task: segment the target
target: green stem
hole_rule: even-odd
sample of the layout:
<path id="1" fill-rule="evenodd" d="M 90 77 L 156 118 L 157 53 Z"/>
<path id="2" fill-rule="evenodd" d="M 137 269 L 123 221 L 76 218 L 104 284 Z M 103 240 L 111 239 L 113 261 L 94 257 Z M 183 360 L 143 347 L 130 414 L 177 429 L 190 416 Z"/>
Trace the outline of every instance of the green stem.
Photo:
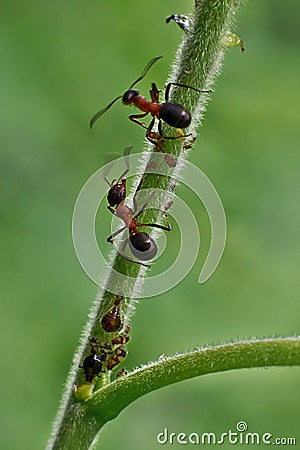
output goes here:
<path id="1" fill-rule="evenodd" d="M 136 370 L 123 378 L 112 383 L 101 391 L 95 393 L 88 402 L 100 421 L 104 423 L 114 418 L 127 406 L 138 398 L 150 392 L 181 381 L 206 374 L 246 368 L 280 366 L 300 366 L 300 338 L 294 338 L 279 338 L 244 341 L 198 349 L 187 353 L 165 358 Z"/>
<path id="2" fill-rule="evenodd" d="M 194 13 L 191 19 L 191 27 L 185 36 L 178 52 L 169 81 L 182 83 L 201 89 L 211 89 L 214 79 L 220 71 L 220 66 L 223 55 L 224 36 L 231 27 L 234 15 L 242 0 L 196 0 Z M 101 317 L 113 305 L 114 295 L 107 289 L 99 292 L 98 297 L 91 311 L 89 320 L 84 330 L 80 346 L 74 358 L 73 364 L 66 385 L 60 409 L 53 427 L 53 433 L 48 445 L 48 449 L 55 448 L 87 448 L 100 426 L 89 406 L 91 403 L 78 403 L 73 394 L 73 385 L 82 383 L 82 371 L 79 366 L 89 351 L 88 337 L 94 336 L 105 342 L 109 338 L 101 326 Z M 117 272 L 122 273 L 128 277 L 129 289 L 132 294 L 122 305 L 122 311 L 127 323 L 134 310 L 134 303 L 140 292 L 146 269 L 128 260 L 112 251 L 110 266 Z M 181 103 L 191 111 L 193 121 L 186 133 L 192 133 L 196 138 L 196 129 L 202 119 L 208 94 L 199 94 L 190 89 L 175 88 L 171 91 L 170 100 Z M 168 177 L 161 177 L 158 184 L 156 175 L 150 174 L 143 176 L 149 154 L 149 147 L 142 156 L 140 175 L 144 178 L 140 189 L 153 188 L 158 188 L 170 191 L 175 190 Z M 165 151 L 172 155 L 179 155 L 186 158 L 189 141 L 182 142 L 182 139 L 165 140 Z M 159 221 L 160 211 L 143 213 L 143 222 L 155 222 Z M 114 282 L 114 274 L 109 270 L 105 281 L 107 286 Z M 164 125 L 162 135 L 169 136 L 175 131 Z M 179 164 L 174 172 L 179 175 L 182 168 Z M 103 381 L 109 384 L 109 379 Z"/>

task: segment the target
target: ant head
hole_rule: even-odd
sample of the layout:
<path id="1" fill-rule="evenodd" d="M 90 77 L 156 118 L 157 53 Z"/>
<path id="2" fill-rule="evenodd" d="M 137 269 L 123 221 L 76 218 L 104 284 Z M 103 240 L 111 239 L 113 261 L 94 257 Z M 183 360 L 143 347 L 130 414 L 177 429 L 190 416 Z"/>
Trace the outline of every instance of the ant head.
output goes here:
<path id="1" fill-rule="evenodd" d="M 163 104 L 160 110 L 160 118 L 168 124 L 173 127 L 178 128 L 186 128 L 190 125 L 191 121 L 191 116 L 188 110 L 178 103 L 167 102 Z"/>
<path id="2" fill-rule="evenodd" d="M 121 179 L 123 180 L 119 181 L 113 185 L 112 186 L 109 190 L 107 197 L 108 202 L 111 207 L 117 206 L 123 202 L 126 196 L 126 179 Z"/>
<path id="3" fill-rule="evenodd" d="M 122 99 L 123 104 L 125 105 L 129 105 L 133 103 L 133 99 L 139 95 L 139 91 L 137 90 L 131 89 L 127 91 L 126 91 L 123 96 Z"/>
<path id="4" fill-rule="evenodd" d="M 146 261 L 153 259 L 157 252 L 157 247 L 154 241 L 147 233 L 143 232 L 139 232 L 130 236 L 129 241 L 129 245 L 130 249 L 134 256 L 141 260 Z"/>

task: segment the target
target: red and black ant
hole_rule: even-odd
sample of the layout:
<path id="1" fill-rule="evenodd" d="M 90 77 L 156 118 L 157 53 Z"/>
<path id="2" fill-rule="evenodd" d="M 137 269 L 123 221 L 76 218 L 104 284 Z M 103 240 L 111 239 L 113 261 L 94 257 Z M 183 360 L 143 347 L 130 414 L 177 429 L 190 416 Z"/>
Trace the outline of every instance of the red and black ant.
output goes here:
<path id="1" fill-rule="evenodd" d="M 129 147 L 124 150 L 126 169 L 117 180 L 108 181 L 106 175 L 103 177 L 110 187 L 107 198 L 109 204 L 107 207 L 112 214 L 123 220 L 124 226 L 112 234 L 107 238 L 107 242 L 113 243 L 113 238 L 128 228 L 129 232 L 129 238 L 127 238 L 122 246 L 120 253 L 124 256 L 125 247 L 128 244 L 133 255 L 140 260 L 145 261 L 153 259 L 157 252 L 157 246 L 153 239 L 146 232 L 142 232 L 137 228 L 142 227 L 149 227 L 158 228 L 167 231 L 171 231 L 171 227 L 165 214 L 167 226 L 154 223 L 146 223 L 138 222 L 137 218 L 146 208 L 156 191 L 152 192 L 147 200 L 139 210 L 136 199 L 136 193 L 140 190 L 142 179 L 137 188 L 133 200 L 134 209 L 132 209 L 123 203 L 126 197 L 126 180 L 125 176 L 129 170 L 128 155 L 130 151 L 131 147 Z M 125 257 L 133 262 L 143 265 L 141 262 L 129 259 L 131 258 Z"/>
<path id="2" fill-rule="evenodd" d="M 151 101 L 146 100 L 146 98 L 140 95 L 138 90 L 132 89 L 136 84 L 144 78 L 152 66 L 162 57 L 156 57 L 149 61 L 142 73 L 131 85 L 124 94 L 117 97 L 108 105 L 103 109 L 97 112 L 92 118 L 90 122 L 90 128 L 92 128 L 96 120 L 106 112 L 117 100 L 122 99 L 123 105 L 130 105 L 132 104 L 143 112 L 143 114 L 134 115 L 130 115 L 129 119 L 146 129 L 146 138 L 152 143 L 159 147 L 163 151 L 157 141 L 160 139 L 175 139 L 185 137 L 185 135 L 170 137 L 162 136 L 161 121 L 165 122 L 172 127 L 185 129 L 191 124 L 191 114 L 184 106 L 169 101 L 169 95 L 171 86 L 176 86 L 191 89 L 201 93 L 210 93 L 210 90 L 200 90 L 184 84 L 172 82 L 168 83 L 165 92 L 165 103 L 159 103 L 159 91 L 155 83 L 152 83 L 152 87 L 150 91 Z M 143 118 L 150 113 L 152 115 L 152 119 L 148 127 L 144 122 L 140 122 L 139 119 Z M 159 134 L 152 131 L 155 121 L 155 117 L 159 120 L 158 127 Z"/>

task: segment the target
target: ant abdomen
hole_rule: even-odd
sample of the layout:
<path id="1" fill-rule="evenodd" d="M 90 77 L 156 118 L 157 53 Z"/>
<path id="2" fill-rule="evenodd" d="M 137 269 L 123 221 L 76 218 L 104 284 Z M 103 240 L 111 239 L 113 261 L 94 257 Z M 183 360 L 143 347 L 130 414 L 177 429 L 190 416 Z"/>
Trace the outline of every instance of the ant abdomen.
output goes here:
<path id="1" fill-rule="evenodd" d="M 161 107 L 159 112 L 160 118 L 164 121 L 169 125 L 176 128 L 186 128 L 190 125 L 191 121 L 191 116 L 188 110 L 179 104 L 170 102 L 165 102 Z"/>
<path id="2" fill-rule="evenodd" d="M 154 241 L 147 233 L 143 232 L 138 232 L 138 233 L 131 235 L 129 239 L 129 245 L 130 249 L 134 256 L 141 260 L 147 261 L 153 259 L 157 252 L 157 247 Z"/>

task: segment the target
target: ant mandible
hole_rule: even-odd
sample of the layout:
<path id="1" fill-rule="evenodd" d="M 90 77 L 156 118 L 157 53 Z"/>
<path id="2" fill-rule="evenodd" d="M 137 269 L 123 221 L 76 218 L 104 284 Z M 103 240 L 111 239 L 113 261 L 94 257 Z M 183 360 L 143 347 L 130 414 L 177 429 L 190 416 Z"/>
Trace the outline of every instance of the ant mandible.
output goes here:
<path id="1" fill-rule="evenodd" d="M 152 87 L 150 91 L 151 101 L 146 100 L 146 98 L 140 95 L 138 90 L 132 89 L 136 84 L 144 78 L 150 69 L 162 56 L 151 59 L 140 76 L 135 80 L 124 94 L 117 97 L 108 105 L 103 109 L 97 112 L 92 118 L 90 122 L 90 128 L 92 128 L 97 119 L 103 115 L 117 100 L 122 99 L 123 105 L 130 105 L 132 104 L 143 112 L 143 114 L 132 115 L 128 116 L 130 120 L 146 129 L 146 138 L 152 143 L 157 145 L 156 140 L 160 138 L 167 139 L 175 139 L 185 137 L 185 135 L 170 137 L 162 136 L 161 125 L 162 120 L 172 127 L 185 129 L 191 124 L 191 114 L 184 106 L 169 101 L 169 95 L 171 86 L 176 86 L 191 89 L 201 93 L 210 93 L 212 90 L 200 90 L 184 84 L 172 82 L 168 83 L 165 92 L 165 103 L 159 103 L 159 91 L 155 83 L 152 83 Z M 142 122 L 138 120 L 143 118 L 150 113 L 152 115 L 152 119 L 148 127 Z M 159 120 L 158 127 L 159 134 L 152 132 L 156 118 Z M 158 147 L 162 150 L 160 146 Z"/>
<path id="2" fill-rule="evenodd" d="M 137 188 L 133 200 L 134 210 L 124 204 L 124 200 L 126 197 L 126 180 L 125 175 L 128 173 L 129 169 L 128 155 L 132 147 L 127 147 L 124 151 L 126 169 L 117 180 L 115 179 L 110 182 L 107 178 L 107 173 L 105 174 L 104 179 L 110 187 L 107 198 L 109 204 L 107 207 L 112 214 L 123 220 L 124 226 L 112 234 L 107 238 L 107 242 L 113 243 L 113 238 L 128 228 L 129 232 L 129 237 L 124 242 L 121 249 L 121 253 L 124 257 L 125 248 L 128 242 L 131 251 L 135 257 L 143 261 L 147 261 L 153 258 L 157 252 L 157 246 L 153 239 L 145 232 L 139 231 L 138 227 L 152 227 L 161 229 L 167 231 L 171 231 L 171 227 L 168 221 L 167 214 L 165 215 L 167 226 L 154 223 L 142 223 L 137 221 L 138 216 L 144 211 L 155 193 L 155 191 L 152 192 L 147 200 L 139 210 L 136 199 L 136 193 L 140 190 L 142 179 Z M 145 264 L 131 259 L 126 256 L 126 258 L 131 260 L 133 262 L 143 265 Z"/>

